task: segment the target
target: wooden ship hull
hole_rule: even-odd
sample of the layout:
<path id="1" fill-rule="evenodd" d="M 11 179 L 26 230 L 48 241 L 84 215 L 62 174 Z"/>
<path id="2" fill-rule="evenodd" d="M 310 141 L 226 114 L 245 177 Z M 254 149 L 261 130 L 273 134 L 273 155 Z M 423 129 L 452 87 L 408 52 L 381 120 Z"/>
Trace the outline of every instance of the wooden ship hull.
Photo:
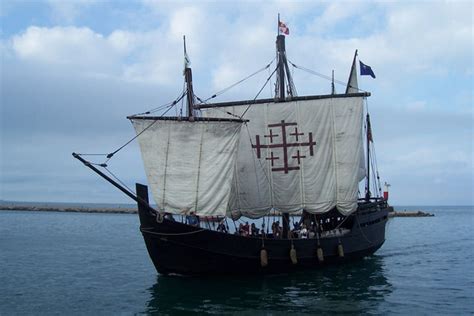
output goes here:
<path id="1" fill-rule="evenodd" d="M 327 236 L 319 238 L 302 239 L 298 238 L 284 239 L 275 239 L 270 236 L 246 237 L 234 234 L 217 232 L 212 230 L 192 226 L 164 218 L 157 218 L 156 213 L 144 204 L 139 202 L 140 230 L 142 234 L 149 254 L 158 273 L 163 274 L 201 275 L 232 274 L 270 274 L 283 273 L 306 269 L 316 269 L 329 264 L 337 264 L 357 260 L 372 254 L 383 245 L 385 238 L 385 229 L 389 208 L 385 201 L 376 202 L 361 202 L 357 211 L 350 215 L 347 221 L 349 232 L 341 236 Z M 139 198 L 144 202 L 148 199 L 146 185 L 137 190 Z M 262 249 L 266 249 L 268 264 L 262 267 L 261 253 Z M 292 247 L 296 250 L 296 262 L 292 261 L 290 254 Z M 323 260 L 317 257 L 318 248 L 322 248 Z"/>

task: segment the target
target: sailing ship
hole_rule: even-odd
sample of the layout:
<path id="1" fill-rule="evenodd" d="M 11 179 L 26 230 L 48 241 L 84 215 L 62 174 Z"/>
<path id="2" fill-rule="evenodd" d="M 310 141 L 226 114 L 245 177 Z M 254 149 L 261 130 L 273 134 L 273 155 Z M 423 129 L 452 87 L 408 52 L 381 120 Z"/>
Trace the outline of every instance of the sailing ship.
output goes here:
<path id="1" fill-rule="evenodd" d="M 118 181 L 99 169 L 107 164 L 96 165 L 88 161 L 80 154 L 73 155 L 128 196 L 137 202 L 141 231 L 150 257 L 158 273 L 192 275 L 281 273 L 304 269 L 316 269 L 325 265 L 357 260 L 374 253 L 385 242 L 385 228 L 389 208 L 388 201 L 382 197 L 378 174 L 371 170 L 373 143 L 369 115 L 363 106 L 370 93 L 357 89 L 356 51 L 345 93 L 335 94 L 333 78 L 331 94 L 298 96 L 290 72 L 285 47 L 285 29 L 276 38 L 275 96 L 271 98 L 217 103 L 204 102 L 194 95 L 191 69 L 189 65 L 185 46 L 185 92 L 168 109 L 186 99 L 187 116 L 154 116 L 150 113 L 128 116 L 135 129 L 140 146 L 148 183 L 157 206 L 153 208 L 149 202 L 147 185 L 137 183 L 135 193 Z M 371 177 L 379 187 L 371 190 Z M 109 160 L 116 151 L 106 156 Z M 247 221 L 254 223 L 251 230 Z"/>

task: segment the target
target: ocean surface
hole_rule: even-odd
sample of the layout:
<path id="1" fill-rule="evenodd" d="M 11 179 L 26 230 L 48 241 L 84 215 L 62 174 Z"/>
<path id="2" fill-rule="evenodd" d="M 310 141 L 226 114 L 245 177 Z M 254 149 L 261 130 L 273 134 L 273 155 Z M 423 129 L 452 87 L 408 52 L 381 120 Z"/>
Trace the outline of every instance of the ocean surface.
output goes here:
<path id="1" fill-rule="evenodd" d="M 0 211 L 0 315 L 113 315 L 151 314 L 170 315 L 196 313 L 260 315 L 312 314 L 443 315 L 474 315 L 474 207 L 400 207 L 396 210 L 419 210 L 434 213 L 435 217 L 390 219 L 387 225 L 386 242 L 376 254 L 355 263 L 326 268 L 316 271 L 273 276 L 201 278 L 195 277 L 161 276 L 157 274 L 149 258 L 139 231 L 138 215 Z"/>

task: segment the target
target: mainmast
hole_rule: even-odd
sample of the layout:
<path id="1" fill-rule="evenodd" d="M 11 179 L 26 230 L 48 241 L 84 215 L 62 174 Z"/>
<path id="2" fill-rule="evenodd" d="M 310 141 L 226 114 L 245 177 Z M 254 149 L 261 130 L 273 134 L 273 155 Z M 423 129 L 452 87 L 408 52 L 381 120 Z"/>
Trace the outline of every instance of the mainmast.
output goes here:
<path id="1" fill-rule="evenodd" d="M 290 72 L 286 56 L 285 39 L 285 34 L 280 34 L 282 31 L 282 25 L 284 25 L 285 29 L 288 30 L 284 24 L 280 21 L 280 17 L 278 14 L 278 33 L 276 41 L 277 59 L 277 72 L 276 93 L 275 98 L 281 101 L 285 101 L 285 92 L 286 88 L 285 81 L 285 75 L 288 82 L 288 95 L 290 98 L 297 95 L 295 89 L 293 82 Z"/>
<path id="2" fill-rule="evenodd" d="M 183 36 L 184 46 L 184 73 L 186 85 L 187 105 L 187 113 L 188 117 L 194 117 L 194 96 L 192 80 L 192 69 L 189 67 L 190 63 L 189 57 L 188 57 L 186 49 L 186 45 L 185 36 Z"/>
<path id="3" fill-rule="evenodd" d="M 288 28 L 280 20 L 280 16 L 278 13 L 278 33 L 276 41 L 277 59 L 277 68 L 276 75 L 277 73 L 276 91 L 275 98 L 279 101 L 284 102 L 286 97 L 285 92 L 285 73 L 288 80 L 288 94 L 290 98 L 296 94 L 293 82 L 290 74 L 287 60 L 286 56 L 285 39 L 285 34 L 289 35 Z M 282 213 L 282 238 L 289 238 L 290 226 L 290 218 L 289 213 Z"/>

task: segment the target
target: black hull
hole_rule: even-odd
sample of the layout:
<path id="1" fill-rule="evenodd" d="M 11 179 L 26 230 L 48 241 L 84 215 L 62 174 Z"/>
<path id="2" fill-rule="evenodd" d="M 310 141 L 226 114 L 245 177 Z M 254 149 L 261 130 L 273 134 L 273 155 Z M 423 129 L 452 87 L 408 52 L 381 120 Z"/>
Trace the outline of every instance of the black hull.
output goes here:
<path id="1" fill-rule="evenodd" d="M 139 206 L 139 212 L 142 232 L 148 252 L 159 274 L 168 274 L 173 273 L 186 275 L 251 274 L 283 273 L 305 269 L 315 269 L 325 265 L 341 263 L 359 259 L 374 253 L 384 242 L 388 208 L 376 203 L 359 208 L 354 217 L 353 226 L 350 232 L 343 236 L 318 239 L 324 254 L 324 261 L 320 263 L 317 257 L 318 240 L 314 238 L 310 239 L 278 239 L 251 237 L 245 237 L 208 230 L 164 219 L 157 220 L 156 215 L 145 208 Z M 268 256 L 268 264 L 265 268 L 261 266 L 260 253 L 262 248 L 266 249 Z M 296 251 L 297 263 L 293 265 L 290 255 L 292 244 Z M 340 256 L 338 252 L 339 243 L 344 247 L 344 257 Z"/>

